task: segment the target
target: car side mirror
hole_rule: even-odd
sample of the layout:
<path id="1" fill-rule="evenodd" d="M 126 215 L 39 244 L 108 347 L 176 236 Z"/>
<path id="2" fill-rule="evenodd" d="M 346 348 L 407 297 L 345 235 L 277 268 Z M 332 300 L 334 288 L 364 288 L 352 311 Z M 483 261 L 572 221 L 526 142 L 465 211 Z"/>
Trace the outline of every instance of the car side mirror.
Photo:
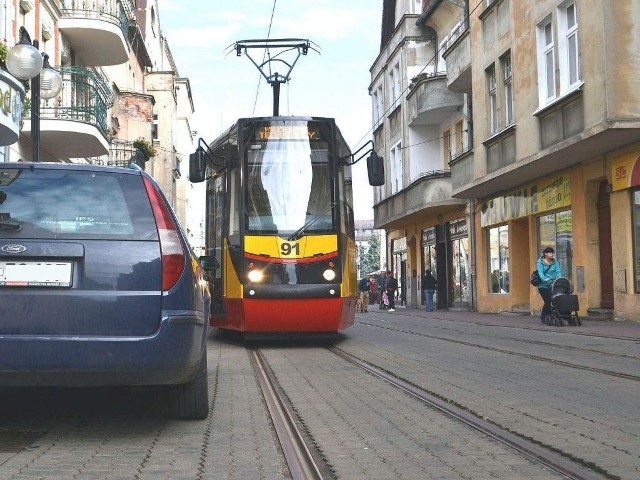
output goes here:
<path id="1" fill-rule="evenodd" d="M 367 159 L 367 167 L 369 183 L 372 186 L 383 186 L 385 181 L 384 176 L 384 168 L 383 157 L 379 156 L 374 150 L 371 154 Z"/>
<path id="2" fill-rule="evenodd" d="M 204 181 L 206 178 L 206 162 L 204 148 L 198 147 L 194 153 L 189 156 L 189 180 L 193 183 L 198 183 Z"/>

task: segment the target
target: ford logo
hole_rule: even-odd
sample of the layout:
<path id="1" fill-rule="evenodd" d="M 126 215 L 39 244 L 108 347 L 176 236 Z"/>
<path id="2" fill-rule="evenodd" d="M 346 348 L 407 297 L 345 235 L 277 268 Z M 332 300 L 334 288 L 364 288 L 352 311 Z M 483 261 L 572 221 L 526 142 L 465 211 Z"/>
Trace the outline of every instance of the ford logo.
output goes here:
<path id="1" fill-rule="evenodd" d="M 15 244 L 13 245 L 5 245 L 0 248 L 3 252 L 8 253 L 21 253 L 26 251 L 27 247 L 23 245 Z"/>

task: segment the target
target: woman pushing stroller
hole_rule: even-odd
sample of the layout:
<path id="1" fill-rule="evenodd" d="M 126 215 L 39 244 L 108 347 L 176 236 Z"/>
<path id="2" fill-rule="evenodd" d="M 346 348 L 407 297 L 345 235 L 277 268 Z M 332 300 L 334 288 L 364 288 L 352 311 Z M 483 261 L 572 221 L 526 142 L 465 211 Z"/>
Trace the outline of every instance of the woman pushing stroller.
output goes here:
<path id="1" fill-rule="evenodd" d="M 555 250 L 551 247 L 547 247 L 543 249 L 541 257 L 537 260 L 537 269 L 541 282 L 538 286 L 538 291 L 544 302 L 540 317 L 542 323 L 544 324 L 546 317 L 552 315 L 552 285 L 555 279 L 563 276 L 559 262 L 554 258 Z"/>

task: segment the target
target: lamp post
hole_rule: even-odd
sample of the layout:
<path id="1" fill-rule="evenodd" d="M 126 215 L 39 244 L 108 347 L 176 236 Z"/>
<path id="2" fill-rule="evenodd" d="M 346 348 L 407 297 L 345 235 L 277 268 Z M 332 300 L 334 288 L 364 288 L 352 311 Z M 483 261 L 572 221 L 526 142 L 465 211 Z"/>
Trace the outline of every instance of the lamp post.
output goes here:
<path id="1" fill-rule="evenodd" d="M 27 30 L 23 27 L 19 27 L 20 38 L 18 43 L 7 52 L 6 65 L 9 72 L 19 80 L 31 80 L 31 127 L 32 149 L 32 162 L 39 162 L 40 124 L 40 99 L 50 99 L 58 95 L 62 88 L 62 79 L 60 74 L 50 66 L 47 54 L 39 51 L 39 43 L 37 39 L 32 42 Z"/>

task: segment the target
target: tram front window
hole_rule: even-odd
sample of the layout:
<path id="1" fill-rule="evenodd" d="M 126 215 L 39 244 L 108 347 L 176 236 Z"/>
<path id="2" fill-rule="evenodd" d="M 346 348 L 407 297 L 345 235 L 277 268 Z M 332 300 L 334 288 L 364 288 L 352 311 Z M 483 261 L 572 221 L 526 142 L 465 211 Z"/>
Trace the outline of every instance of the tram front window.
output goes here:
<path id="1" fill-rule="evenodd" d="M 306 139 L 285 140 L 279 139 L 256 142 L 250 145 L 247 151 L 247 159 L 246 230 L 248 234 L 260 234 L 271 233 L 281 235 L 299 235 L 313 233 L 324 233 L 335 231 L 335 222 L 332 207 L 332 188 L 331 173 L 326 148 L 320 151 Z"/>

